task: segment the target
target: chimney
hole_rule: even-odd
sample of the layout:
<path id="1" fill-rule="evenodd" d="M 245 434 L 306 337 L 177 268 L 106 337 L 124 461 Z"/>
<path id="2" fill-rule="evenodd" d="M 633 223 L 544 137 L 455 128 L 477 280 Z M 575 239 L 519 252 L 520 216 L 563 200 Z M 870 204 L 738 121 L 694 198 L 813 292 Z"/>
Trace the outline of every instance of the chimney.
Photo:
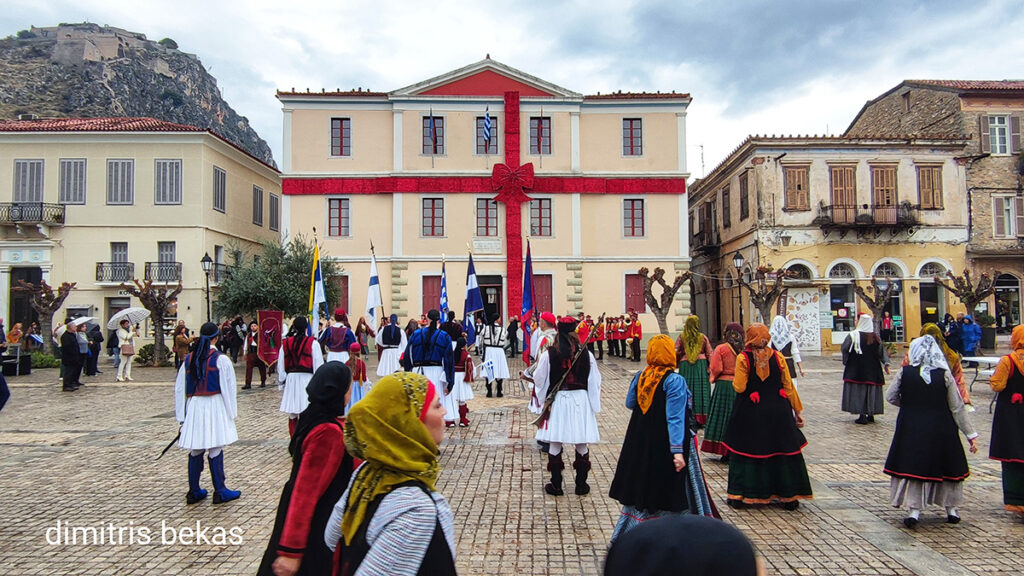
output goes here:
<path id="1" fill-rule="evenodd" d="M 18 115 L 18 121 L 32 121 L 37 120 L 37 115 L 30 113 L 24 113 Z"/>

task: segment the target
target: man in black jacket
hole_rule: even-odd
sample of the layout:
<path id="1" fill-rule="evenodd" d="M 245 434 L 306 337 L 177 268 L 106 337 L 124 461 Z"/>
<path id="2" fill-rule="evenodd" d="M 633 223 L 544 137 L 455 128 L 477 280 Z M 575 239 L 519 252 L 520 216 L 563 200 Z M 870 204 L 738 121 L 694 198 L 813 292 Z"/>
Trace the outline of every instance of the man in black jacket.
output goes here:
<path id="1" fill-rule="evenodd" d="M 62 363 L 64 364 L 64 370 L 63 391 L 74 391 L 78 389 L 80 385 L 79 381 L 83 365 L 78 343 L 77 332 L 78 327 L 69 320 L 66 323 L 66 329 L 60 338 Z"/>

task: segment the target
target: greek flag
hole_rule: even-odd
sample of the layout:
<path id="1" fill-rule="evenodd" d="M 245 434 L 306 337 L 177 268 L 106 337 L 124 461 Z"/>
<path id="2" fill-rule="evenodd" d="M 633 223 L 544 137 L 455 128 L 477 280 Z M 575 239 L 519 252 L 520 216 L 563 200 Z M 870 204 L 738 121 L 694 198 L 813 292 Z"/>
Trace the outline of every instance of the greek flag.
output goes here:
<path id="1" fill-rule="evenodd" d="M 327 312 L 326 303 L 326 294 L 320 262 L 318 245 L 314 246 L 313 265 L 311 275 L 311 281 L 308 314 L 310 320 L 307 329 L 307 335 L 313 335 L 314 331 L 314 326 L 318 327 L 322 312 L 325 317 Z"/>
<path id="2" fill-rule="evenodd" d="M 371 331 L 376 332 L 377 328 L 377 321 L 376 308 L 382 306 L 382 298 L 375 256 L 371 251 L 371 261 L 369 287 L 366 305 L 366 319 Z"/>
<path id="3" fill-rule="evenodd" d="M 471 254 L 470 253 L 467 273 L 466 290 L 466 294 L 464 308 L 464 314 L 467 318 L 473 313 L 484 309 L 481 292 L 479 287 Z"/>
<path id="4" fill-rule="evenodd" d="M 432 113 L 432 106 L 428 112 L 429 116 L 429 137 L 432 145 L 431 152 L 432 156 L 437 154 L 437 142 L 435 126 L 435 121 L 434 117 Z"/>
<path id="5" fill-rule="evenodd" d="M 440 310 L 443 320 L 447 322 L 448 302 L 446 275 L 444 259 L 442 260 L 442 272 L 440 292 Z"/>
<path id="6" fill-rule="evenodd" d="M 491 135 L 492 123 L 491 118 L 489 114 L 489 106 L 485 108 L 485 113 L 483 127 L 483 136 L 485 143 L 485 154 L 489 152 L 489 143 L 491 139 Z"/>

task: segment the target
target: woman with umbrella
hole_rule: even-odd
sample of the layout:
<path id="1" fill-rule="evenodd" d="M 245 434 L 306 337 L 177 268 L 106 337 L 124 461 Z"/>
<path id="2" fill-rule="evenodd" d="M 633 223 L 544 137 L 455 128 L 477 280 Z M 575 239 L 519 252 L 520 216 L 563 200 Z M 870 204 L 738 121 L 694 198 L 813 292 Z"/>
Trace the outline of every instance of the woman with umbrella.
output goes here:
<path id="1" fill-rule="evenodd" d="M 119 323 L 117 334 L 120 358 L 116 378 L 117 382 L 132 381 L 131 372 L 133 360 L 136 352 L 135 345 L 135 338 L 138 334 L 137 329 L 132 326 L 129 318 L 123 318 Z"/>

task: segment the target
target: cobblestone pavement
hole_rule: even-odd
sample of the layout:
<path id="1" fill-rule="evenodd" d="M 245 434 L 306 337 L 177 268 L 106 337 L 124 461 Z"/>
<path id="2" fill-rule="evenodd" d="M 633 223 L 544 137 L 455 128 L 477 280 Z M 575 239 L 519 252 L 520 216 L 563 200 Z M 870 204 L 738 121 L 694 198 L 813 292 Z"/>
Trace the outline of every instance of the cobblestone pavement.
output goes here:
<path id="1" fill-rule="evenodd" d="M 55 370 L 39 370 L 30 375 L 9 378 L 13 397 L 0 415 L 1 573 L 16 575 L 69 574 L 253 574 L 268 540 L 281 488 L 289 472 L 286 419 L 277 410 L 280 394 L 273 385 L 239 393 L 239 442 L 224 451 L 228 485 L 243 492 L 241 500 L 215 506 L 208 500 L 190 507 L 183 502 L 187 483 L 185 457 L 175 447 L 161 460 L 154 459 L 176 433 L 172 400 L 173 371 L 166 369 L 136 369 L 134 383 L 114 383 L 110 367 L 100 377 L 84 379 L 88 386 L 74 393 L 61 393 Z M 816 497 L 791 513 L 776 507 L 735 510 L 720 505 L 724 518 L 744 530 L 754 541 L 770 574 L 793 575 L 830 574 L 1019 574 L 1024 525 L 1001 507 L 1000 468 L 986 457 L 991 418 L 986 409 L 992 394 L 982 381 L 973 388 L 978 410 L 972 417 L 981 437 L 981 451 L 969 457 L 973 475 L 967 481 L 962 525 L 946 525 L 939 510 L 928 510 L 914 532 L 901 526 L 902 512 L 888 506 L 888 479 L 881 471 L 897 414 L 893 407 L 873 425 L 859 426 L 839 410 L 841 364 L 831 357 L 806 357 L 807 376 L 800 381 L 809 445 L 805 453 Z M 517 382 L 506 383 L 506 398 L 486 399 L 481 392 L 471 403 L 470 428 L 448 430 L 442 452 L 443 472 L 438 486 L 452 504 L 456 519 L 458 567 L 462 574 L 600 574 L 606 545 L 618 515 L 618 505 L 606 496 L 628 419 L 622 400 L 635 364 L 618 360 L 602 362 L 604 411 L 599 417 L 602 442 L 592 447 L 594 468 L 589 497 L 572 496 L 569 474 L 567 496 L 556 498 L 543 494 L 545 460 L 535 447 L 524 393 Z M 704 461 L 709 483 L 721 505 L 728 469 L 710 457 Z M 68 543 L 66 527 L 102 530 L 103 544 Z M 243 544 L 233 545 L 223 531 L 239 527 Z M 150 543 L 140 543 L 141 528 L 149 528 Z M 207 540 L 194 543 L 197 524 Z"/>

